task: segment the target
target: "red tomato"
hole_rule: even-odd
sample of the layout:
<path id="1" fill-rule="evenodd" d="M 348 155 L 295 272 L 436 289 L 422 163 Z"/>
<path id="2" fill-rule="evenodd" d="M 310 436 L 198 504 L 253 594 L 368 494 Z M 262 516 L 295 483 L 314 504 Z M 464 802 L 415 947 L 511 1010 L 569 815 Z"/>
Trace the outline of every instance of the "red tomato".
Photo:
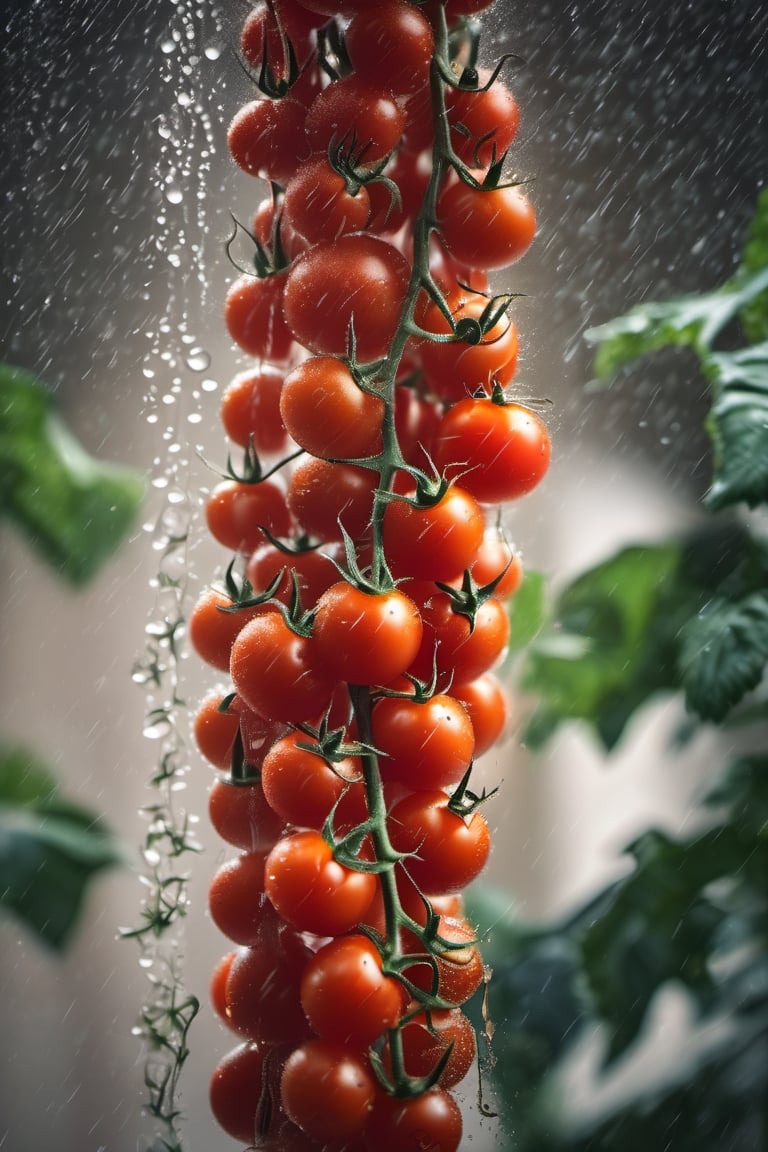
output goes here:
<path id="1" fill-rule="evenodd" d="M 337 239 L 340 235 L 365 229 L 370 215 L 370 202 L 367 186 L 361 185 L 350 188 L 346 179 L 331 166 L 326 155 L 316 155 L 296 169 L 286 187 L 283 207 L 284 221 L 310 244 Z"/>
<path id="2" fill-rule="evenodd" d="M 272 480 L 266 479 L 255 483 L 244 483 L 233 480 L 222 481 L 212 491 L 205 504 L 206 521 L 210 532 L 219 543 L 230 550 L 249 554 L 266 541 L 263 529 L 268 529 L 271 534 L 278 537 L 289 535 L 291 528 L 291 518 L 286 502 L 286 495 L 282 488 Z"/>
<path id="3" fill-rule="evenodd" d="M 220 416 L 227 435 L 237 444 L 244 448 L 251 442 L 258 453 L 269 455 L 277 455 L 286 451 L 288 444 L 288 436 L 281 419 L 279 406 L 284 377 L 284 373 L 270 365 L 266 364 L 255 370 L 246 371 L 237 375 L 224 392 L 220 407 Z"/>
<path id="4" fill-rule="evenodd" d="M 448 184 L 438 198 L 439 226 L 444 242 L 456 259 L 473 267 L 489 270 L 504 268 L 516 261 L 528 250 L 535 234 L 536 224 L 534 209 L 524 192 L 518 186 L 508 186 L 495 189 L 478 189 L 458 180 Z"/>
<path id="5" fill-rule="evenodd" d="M 437 466 L 449 475 L 460 473 L 462 485 L 483 503 L 498 503 L 515 499 L 529 492 L 542 480 L 548 469 L 551 456 L 551 443 L 546 426 L 539 416 L 531 410 L 519 404 L 499 404 L 489 399 L 467 399 L 455 405 L 444 415 L 433 441 L 433 454 Z"/>
<path id="6" fill-rule="evenodd" d="M 213 691 L 206 696 L 196 710 L 193 720 L 193 736 L 198 749 L 203 757 L 216 768 L 229 769 L 235 740 L 239 730 L 239 716 L 229 711 L 221 712 L 220 707 L 224 699 L 224 694 L 218 691 Z"/>
<path id="7" fill-rule="evenodd" d="M 225 779 L 217 779 L 212 786 L 208 798 L 208 811 L 211 824 L 220 837 L 228 843 L 244 851 L 268 852 L 284 832 L 285 822 L 272 808 L 265 797 L 260 781 L 241 783 Z"/>
<path id="8" fill-rule="evenodd" d="M 342 541 L 341 524 L 353 540 L 359 540 L 369 528 L 378 476 L 374 470 L 347 464 L 330 462 L 310 457 L 301 461 L 295 469 L 288 485 L 287 502 L 290 510 L 305 532 L 324 541 Z"/>
<path id="9" fill-rule="evenodd" d="M 403 111 L 391 95 L 368 84 L 362 76 L 353 72 L 326 86 L 314 99 L 306 115 L 306 131 L 313 150 L 324 154 L 332 143 L 352 153 L 361 164 L 373 166 L 389 155 L 401 139 L 404 123 Z"/>
<path id="10" fill-rule="evenodd" d="M 408 999 L 403 984 L 383 973 L 381 956 L 372 942 L 365 936 L 357 934 L 335 939 L 322 947 L 307 964 L 301 982 L 301 1002 L 311 1027 L 322 1039 L 337 1042 L 358 1049 L 365 1049 L 386 1030 L 395 1026 L 403 1013 Z"/>
<path id="11" fill-rule="evenodd" d="M 303 971 L 312 954 L 300 935 L 284 925 L 277 927 L 269 919 L 252 946 L 238 949 L 229 971 L 225 991 L 225 1012 L 228 1023 L 239 1034 L 250 1039 L 274 1043 L 281 1042 L 296 1043 L 309 1036 L 309 1030 L 300 1000 L 300 984 Z"/>
<path id="12" fill-rule="evenodd" d="M 410 1077 L 426 1077 L 431 1075 L 450 1046 L 451 1052 L 438 1081 L 438 1086 L 444 1089 L 450 1089 L 463 1080 L 474 1063 L 477 1053 L 475 1031 L 473 1024 L 459 1008 L 445 1010 L 432 1010 L 428 1015 L 421 1013 L 408 1022 L 401 1031 L 405 1070 Z M 389 1067 L 389 1054 L 385 1046 L 384 1053 L 385 1065 Z"/>
<path id="13" fill-rule="evenodd" d="M 473 562 L 483 539 L 485 523 L 482 511 L 474 498 L 458 485 L 451 485 L 437 503 L 427 507 L 417 507 L 405 501 L 394 499 L 386 507 L 383 520 L 383 539 L 387 561 L 394 576 L 430 580 L 448 581 L 462 574 Z"/>
<path id="14" fill-rule="evenodd" d="M 386 0 L 370 8 L 361 9 L 353 16 L 346 33 L 345 44 L 354 70 L 370 84 L 399 96 L 408 95 L 428 84 L 430 65 L 434 48 L 434 38 L 430 24 L 418 10 L 404 0 Z"/>
<path id="15" fill-rule="evenodd" d="M 376 1082 L 364 1059 L 343 1046 L 318 1039 L 308 1041 L 295 1050 L 287 1060 L 282 1076 L 280 1089 L 283 1107 L 291 1120 L 323 1148 L 329 1143 L 342 1144 L 359 1136 L 362 1132 L 376 1096 Z M 387 1151 L 392 1152 L 394 1144 Z"/>
<path id="16" fill-rule="evenodd" d="M 475 735 L 475 757 L 479 757 L 491 748 L 505 733 L 510 717 L 510 707 L 508 695 L 499 679 L 490 671 L 471 681 L 451 684 L 451 694 L 463 704 L 470 717 Z"/>
<path id="17" fill-rule="evenodd" d="M 265 906 L 264 896 L 264 873 L 266 853 L 259 851 L 243 852 L 218 868 L 209 889 L 209 910 L 214 923 L 227 938 L 239 944 L 249 944 L 255 940 L 263 923 Z"/>
<path id="18" fill-rule="evenodd" d="M 365 1135 L 367 1149 L 371 1152 L 386 1152 L 427 1149 L 431 1152 L 457 1152 L 462 1137 L 462 1120 L 460 1107 L 449 1093 L 440 1089 L 432 1089 L 420 1095 L 408 1098 L 399 1098 L 380 1093 L 369 1118 Z"/>
<path id="19" fill-rule="evenodd" d="M 234 281 L 227 293 L 224 306 L 224 319 L 231 338 L 243 351 L 254 358 L 283 363 L 289 359 L 293 345 L 293 336 L 286 324 L 283 315 L 283 302 L 288 273 L 280 272 L 260 278 L 254 275 L 244 274 Z"/>
<path id="20" fill-rule="evenodd" d="M 387 820 L 392 844 L 398 851 L 412 853 L 404 864 L 413 880 L 425 894 L 459 892 L 480 875 L 486 864 L 490 849 L 490 832 L 484 816 L 478 810 L 467 817 L 459 816 L 448 807 L 450 798 L 445 792 L 433 790 L 417 792 L 399 801 L 392 809 Z"/>
<path id="21" fill-rule="evenodd" d="M 506 600 L 518 590 L 523 578 L 522 557 L 496 529 L 487 531 L 471 571 L 472 575 L 479 588 L 489 585 L 495 580 L 500 579 L 492 594 L 498 599 Z"/>
<path id="22" fill-rule="evenodd" d="M 329 679 L 317 671 L 310 640 L 292 632 L 279 611 L 270 611 L 257 616 L 241 630 L 232 647 L 230 673 L 235 689 L 249 707 L 263 717 L 292 723 L 313 722 L 321 716 L 330 703 L 334 685 Z"/>
<path id="23" fill-rule="evenodd" d="M 461 340 L 442 343 L 424 340 L 419 343 L 418 350 L 428 384 L 435 394 L 452 403 L 464 399 L 481 387 L 490 392 L 494 380 L 505 386 L 512 378 L 516 370 L 518 351 L 518 334 L 514 324 L 505 313 L 475 345 Z M 454 323 L 459 325 L 466 320 L 479 320 L 490 300 L 482 294 L 459 289 L 449 293 L 448 301 Z M 439 335 L 448 335 L 451 330 L 447 320 L 433 302 L 429 302 L 420 314 L 419 321 L 421 328 Z"/>
<path id="24" fill-rule="evenodd" d="M 493 161 L 500 159 L 515 138 L 519 125 L 520 114 L 516 100 L 503 81 L 497 78 L 489 88 L 482 90 L 490 77 L 490 70 L 482 68 L 478 70 L 479 89 L 475 90 L 446 87 L 446 110 L 451 132 L 451 143 L 459 158 L 472 167 L 488 168 Z"/>
<path id="25" fill-rule="evenodd" d="M 349 233 L 336 240 L 315 245 L 297 259 L 290 268 L 283 296 L 283 312 L 288 326 L 297 341 L 313 352 L 340 356 L 347 353 L 352 323 L 357 341 L 357 357 L 360 362 L 373 361 L 385 355 L 396 332 L 406 295 L 410 274 L 408 262 L 398 249 L 377 237 L 362 233 Z"/>
<path id="26" fill-rule="evenodd" d="M 279 915 L 299 930 L 322 935 L 339 935 L 352 929 L 363 917 L 375 894 L 376 880 L 371 873 L 353 870 L 335 861 L 330 847 L 317 831 L 303 831 L 283 838 L 271 851 L 265 866 L 265 883 L 267 895 Z"/>
<path id="27" fill-rule="evenodd" d="M 322 594 L 317 604 L 313 627 L 313 639 L 318 658 L 334 679 L 354 684 L 385 684 L 402 674 L 410 665 L 419 650 L 422 632 L 421 621 L 417 608 L 405 594 L 396 589 L 377 594 L 362 591 L 346 581 L 339 581 Z"/>
<path id="28" fill-rule="evenodd" d="M 245 1042 L 227 1054 L 218 1064 L 211 1079 L 209 1091 L 210 1106 L 216 1120 L 228 1135 L 242 1144 L 252 1144 L 257 1136 L 257 1109 L 259 1098 L 259 1088 L 264 1070 L 265 1050 L 263 1045 Z"/>
<path id="29" fill-rule="evenodd" d="M 223 956 L 216 965 L 212 974 L 209 986 L 209 997 L 211 1004 L 220 1020 L 225 1024 L 229 1023 L 226 1016 L 226 1002 L 225 995 L 226 983 L 232 963 L 237 953 L 235 949 Z"/>
<path id="30" fill-rule="evenodd" d="M 323 757 L 317 744 L 300 731 L 287 734 L 273 745 L 263 762 L 261 777 L 263 789 L 270 806 L 286 822 L 298 827 L 321 830 L 333 806 L 338 803 L 334 820 L 336 827 L 353 826 L 365 820 L 367 812 L 361 765 L 357 759 L 348 757 L 332 764 Z M 313 752 L 299 745 L 315 746 Z"/>
<path id="31" fill-rule="evenodd" d="M 377 701 L 372 710 L 372 743 L 382 754 L 379 763 L 384 780 L 396 780 L 415 790 L 448 787 L 459 783 L 472 759 L 474 746 L 474 734 L 469 716 L 461 703 L 449 696 L 438 694 L 424 702 L 394 697 L 384 697 Z"/>
<path id="32" fill-rule="evenodd" d="M 306 13 L 300 15 L 300 10 L 294 6 L 289 6 L 279 0 L 270 4 L 260 3 L 248 14 L 241 29 L 240 48 L 244 59 L 257 77 L 265 61 L 278 80 L 286 80 L 288 76 L 288 55 L 281 30 L 292 46 L 299 65 L 304 65 L 311 53 L 310 33 L 316 22 Z"/>
<path id="33" fill-rule="evenodd" d="M 261 99 L 250 102 L 239 109 L 230 124 L 227 137 L 230 154 L 239 167 L 249 174 L 284 185 L 300 163 L 308 157 L 310 150 L 305 124 L 307 109 L 302 103 L 290 96 L 279 100 Z"/>
<path id="34" fill-rule="evenodd" d="M 450 599 L 446 593 L 435 591 L 424 605 L 417 599 L 423 622 L 423 639 L 419 654 L 409 671 L 420 678 L 429 678 L 436 666 L 438 674 L 452 674 L 457 681 L 473 680 L 494 667 L 504 655 L 509 637 L 509 620 L 504 604 L 492 597 L 482 603 L 476 612 L 473 627 L 466 617 L 454 611 Z M 415 590 L 409 588 L 411 595 L 416 596 Z"/>
<path id="35" fill-rule="evenodd" d="M 234 604 L 228 595 L 210 587 L 201 594 L 191 611 L 188 622 L 188 633 L 190 642 L 197 655 L 207 663 L 222 671 L 229 671 L 231 648 L 243 625 L 264 609 L 258 607 L 240 608 L 235 611 L 228 611 Z"/>
<path id="36" fill-rule="evenodd" d="M 246 576 L 256 592 L 265 591 L 279 574 L 283 574 L 281 581 L 273 594 L 274 598 L 285 604 L 289 605 L 293 591 L 293 576 L 295 575 L 302 607 L 311 608 L 325 590 L 339 579 L 339 571 L 330 557 L 341 558 L 333 544 L 328 545 L 321 551 L 315 548 L 288 554 L 271 544 L 266 544 L 251 555 L 246 566 Z"/>
<path id="37" fill-rule="evenodd" d="M 434 974 L 432 963 L 436 965 L 438 981 L 438 995 L 447 1002 L 455 1006 L 463 1004 L 477 991 L 484 979 L 484 969 L 482 959 L 471 924 L 463 916 L 455 917 L 440 915 L 438 931 L 440 938 L 451 943 L 453 947 L 435 955 L 424 952 L 423 944 L 410 933 L 403 933 L 402 950 L 408 954 L 419 955 L 420 960 L 404 970 L 403 975 L 418 987 L 431 992 Z"/>
<path id="38" fill-rule="evenodd" d="M 327 460 L 335 458 L 363 458 L 377 455 L 382 449 L 382 425 L 384 414 L 384 400 L 360 389 L 346 364 L 334 356 L 317 356 L 302 362 L 286 378 L 280 400 L 280 412 L 286 428 L 297 444 L 315 456 Z"/>

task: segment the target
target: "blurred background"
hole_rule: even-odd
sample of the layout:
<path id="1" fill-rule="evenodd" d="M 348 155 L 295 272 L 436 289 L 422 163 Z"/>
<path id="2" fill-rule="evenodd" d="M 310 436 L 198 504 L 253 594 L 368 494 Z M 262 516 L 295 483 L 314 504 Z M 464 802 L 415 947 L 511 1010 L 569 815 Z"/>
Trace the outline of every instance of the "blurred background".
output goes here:
<path id="1" fill-rule="evenodd" d="M 140 917 L 139 856 L 157 743 L 142 736 L 149 698 L 131 676 L 159 610 L 155 579 L 167 532 L 188 530 L 189 542 L 177 560 L 189 602 L 220 571 L 221 555 L 204 539 L 199 502 L 212 480 L 203 458 L 224 462 L 217 399 L 243 362 L 224 334 L 220 306 L 230 276 L 223 249 L 232 211 L 246 219 L 262 193 L 228 161 L 224 139 L 229 118 L 251 93 L 233 49 L 246 3 L 69 0 L 4 1 L 3 16 L 1 359 L 37 374 L 55 390 L 62 414 L 92 454 L 134 466 L 148 477 L 147 497 L 135 535 L 86 591 L 64 588 L 5 524 L 0 527 L 0 731 L 5 739 L 33 744 L 69 796 L 99 811 L 127 847 L 135 867 L 111 870 L 95 879 L 74 943 L 62 958 L 52 954 L 9 918 L 0 920 L 0 1149 L 19 1152 L 35 1147 L 97 1152 L 148 1148 L 141 1047 L 132 1032 L 147 985 L 136 946 L 117 937 Z M 641 301 L 714 288 L 732 273 L 765 171 L 768 17 L 762 2 L 585 0 L 571 4 L 500 0 L 487 23 L 486 48 L 518 55 L 506 74 L 523 111 L 514 167 L 531 180 L 540 236 L 530 254 L 503 279 L 506 288 L 523 294 L 514 311 L 523 344 L 519 376 L 523 394 L 550 398 L 555 461 L 546 482 L 509 515 L 509 530 L 529 566 L 544 570 L 555 585 L 623 543 L 662 536 L 693 518 L 709 477 L 708 445 L 700 427 L 706 407 L 696 375 L 671 356 L 628 374 L 613 392 L 590 392 L 591 356 L 582 333 Z M 607 766 L 587 736 L 569 730 L 535 758 L 514 739 L 487 758 L 487 779 L 504 784 L 490 814 L 498 838 L 488 875 L 529 918 L 569 908 L 619 867 L 620 846 L 651 819 L 673 831 L 684 825 L 710 745 L 694 743 L 669 772 L 666 741 L 680 716 L 663 702 L 644 711 L 643 723 Z M 205 1003 L 193 1028 L 181 1093 L 190 1152 L 230 1147 L 209 1117 L 206 1098 L 209 1071 L 230 1045 L 205 1002 L 211 969 L 227 947 L 206 913 L 206 885 L 225 853 L 207 830 L 205 800 L 210 774 L 189 743 L 187 787 L 175 800 L 193 819 L 203 853 L 189 857 L 190 903 L 181 933 L 185 984 Z M 211 674 L 186 657 L 180 664 L 180 695 L 195 702 L 211 684 Z M 471 1147 L 486 1152 L 498 1147 L 492 1127 L 476 1122 Z"/>

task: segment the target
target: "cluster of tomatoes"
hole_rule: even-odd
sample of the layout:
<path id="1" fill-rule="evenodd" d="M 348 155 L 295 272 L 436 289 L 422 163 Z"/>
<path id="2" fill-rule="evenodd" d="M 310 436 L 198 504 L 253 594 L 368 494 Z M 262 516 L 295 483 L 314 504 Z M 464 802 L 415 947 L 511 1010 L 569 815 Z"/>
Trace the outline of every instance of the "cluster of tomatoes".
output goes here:
<path id="1" fill-rule="evenodd" d="M 240 1041 L 215 1069 L 211 1084 L 211 1109 L 226 1133 L 246 1145 L 286 1152 L 400 1152 L 410 1149 L 456 1152 L 461 1138 L 461 1113 L 452 1092 L 476 1059 L 475 1031 L 461 1008 L 484 981 L 483 963 L 460 893 L 485 867 L 490 833 L 471 777 L 473 761 L 503 737 L 507 719 L 506 693 L 494 672 L 509 641 L 506 602 L 521 582 L 521 561 L 499 527 L 500 507 L 530 491 L 547 471 L 551 444 L 537 413 L 506 398 L 519 347 L 508 295 L 492 295 L 487 274 L 516 260 L 532 241 L 536 220 L 526 195 L 502 170 L 519 121 L 515 99 L 499 75 L 477 67 L 477 12 L 491 0 L 261 0 L 241 26 L 241 52 L 259 94 L 233 118 L 227 139 L 233 160 L 269 189 L 241 232 L 254 262 L 233 284 L 224 303 L 228 331 L 255 364 L 232 381 L 220 404 L 224 431 L 244 457 L 206 498 L 206 522 L 215 540 L 236 555 L 223 582 L 202 593 L 189 618 L 190 641 L 200 657 L 229 678 L 201 704 L 193 723 L 199 750 L 218 771 L 208 805 L 213 827 L 237 852 L 217 871 L 209 891 L 210 916 L 233 946 L 216 968 L 210 989 L 214 1008 Z"/>

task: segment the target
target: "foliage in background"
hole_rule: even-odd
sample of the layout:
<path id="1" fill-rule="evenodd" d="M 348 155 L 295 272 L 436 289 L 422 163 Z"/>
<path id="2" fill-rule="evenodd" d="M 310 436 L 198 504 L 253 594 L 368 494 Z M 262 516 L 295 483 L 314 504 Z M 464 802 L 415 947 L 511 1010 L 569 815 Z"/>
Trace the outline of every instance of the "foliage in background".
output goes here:
<path id="1" fill-rule="evenodd" d="M 78 588 L 90 581 L 122 542 L 135 521 L 143 495 L 143 479 L 132 470 L 92 459 L 55 414 L 50 393 L 27 372 L 0 364 L 0 517 L 11 520 L 58 576 Z M 123 859 L 114 838 L 92 812 L 60 797 L 54 776 L 25 748 L 0 746 L 0 907 L 13 913 L 53 949 L 62 949 L 72 936 L 90 877 L 103 868 Z"/>
<path id="2" fill-rule="evenodd" d="M 762 194 L 740 268 L 722 288 L 709 294 L 642 306 L 586 334 L 597 347 L 596 372 L 605 381 L 632 360 L 671 344 L 688 346 L 697 358 L 712 401 L 706 427 L 712 443 L 713 475 L 700 524 L 688 535 L 624 549 L 582 574 L 560 593 L 548 623 L 531 645 L 523 667 L 521 687 L 537 699 L 527 735 L 530 743 L 541 747 L 567 721 L 587 724 L 608 754 L 625 735 L 628 723 L 648 700 L 661 694 L 680 694 L 689 717 L 681 741 L 705 727 L 726 731 L 734 755 L 719 771 L 702 764 L 702 803 L 691 835 L 674 837 L 651 827 L 626 848 L 630 870 L 565 921 L 536 927 L 520 923 L 497 894 L 476 892 L 472 912 L 491 936 L 484 952 L 495 973 L 489 992 L 490 1016 L 497 1022 L 495 1081 L 510 1149 L 522 1152 L 636 1152 L 674 1147 L 675 1152 L 751 1152 L 768 1147 L 768 753 L 763 725 L 768 717 L 765 670 L 768 653 L 768 545 L 758 529 L 768 498 L 768 194 Z M 589 1117 L 570 1115 L 563 1090 L 568 1062 L 583 1041 L 600 1037 L 604 1077 L 639 1050 L 657 993 L 669 985 L 683 989 L 698 1021 L 720 1023 L 706 1047 L 692 1034 L 689 1061 L 661 1084 L 637 1079 L 607 1111 Z"/>

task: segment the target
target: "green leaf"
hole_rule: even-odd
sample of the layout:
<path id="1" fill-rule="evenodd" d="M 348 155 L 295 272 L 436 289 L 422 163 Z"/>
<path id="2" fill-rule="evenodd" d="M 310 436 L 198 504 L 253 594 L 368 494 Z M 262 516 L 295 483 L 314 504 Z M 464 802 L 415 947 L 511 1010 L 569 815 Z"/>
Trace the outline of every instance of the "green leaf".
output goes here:
<path id="1" fill-rule="evenodd" d="M 744 500 L 751 508 L 768 501 L 768 342 L 733 353 L 710 354 L 703 361 L 703 368 L 713 386 L 715 397 L 707 423 L 714 450 L 714 480 L 705 502 L 713 511 Z"/>
<path id="2" fill-rule="evenodd" d="M 546 616 L 546 606 L 545 602 L 546 582 L 544 574 L 537 571 L 526 571 L 521 585 L 510 601 L 509 611 L 510 623 L 510 652 L 519 651 L 528 647 L 543 627 Z"/>
<path id="3" fill-rule="evenodd" d="M 136 471 L 96 460 L 89 456 L 53 412 L 50 396 L 34 378 L 19 369 L 0 364 L 0 510 L 18 526 L 45 559 L 64 577 L 77 586 L 90 580 L 122 541 L 133 525 L 143 497 L 144 484 Z"/>
<path id="4" fill-rule="evenodd" d="M 702 611 L 688 621 L 681 630 L 680 675 L 687 706 L 704 720 L 721 721 L 734 706 L 761 681 L 768 656 L 768 593 L 756 592 L 737 601 L 730 601 L 720 598 L 712 599 Z"/>
<path id="5" fill-rule="evenodd" d="M 763 189 L 758 198 L 757 205 L 744 251 L 739 276 L 749 277 L 768 267 L 768 189 Z M 752 344 L 768 340 L 768 292 L 764 291 L 751 299 L 740 311 L 740 318 L 747 338 Z"/>
<path id="6" fill-rule="evenodd" d="M 607 749 L 616 745 L 632 712 L 654 693 L 676 687 L 674 635 L 692 608 L 673 581 L 682 555 L 679 543 L 629 547 L 579 577 L 562 592 L 555 608 L 553 621 L 529 649 L 520 686 L 540 697 L 525 737 L 535 746 L 541 744 L 561 721 L 580 718 L 592 724 Z"/>
<path id="7" fill-rule="evenodd" d="M 733 318 L 768 290 L 768 267 L 764 266 L 752 276 L 737 279 L 710 293 L 683 297 L 667 302 L 655 301 L 636 306 L 625 315 L 585 331 L 585 340 L 599 346 L 595 358 L 595 370 L 598 378 L 604 380 L 615 374 L 619 367 L 663 347 L 685 345 L 702 354 L 710 348 L 718 335 Z"/>
<path id="8" fill-rule="evenodd" d="M 62 950 L 67 944 L 76 925 L 87 886 L 93 875 L 105 867 L 124 862 L 124 857 L 114 838 L 93 813 L 58 796 L 55 781 L 41 764 L 23 749 L 0 749 L 0 906 L 13 913 L 53 949 Z"/>

